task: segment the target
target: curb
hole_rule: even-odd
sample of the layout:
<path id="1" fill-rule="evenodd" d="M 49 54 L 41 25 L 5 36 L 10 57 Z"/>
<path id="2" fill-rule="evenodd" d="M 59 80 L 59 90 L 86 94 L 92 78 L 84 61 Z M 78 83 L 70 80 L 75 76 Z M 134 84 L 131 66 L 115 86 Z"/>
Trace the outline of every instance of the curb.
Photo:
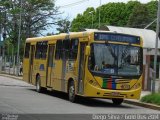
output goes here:
<path id="1" fill-rule="evenodd" d="M 0 73 L 0 76 L 12 78 L 17 80 L 21 80 L 22 81 L 23 80 L 22 77 L 18 77 L 13 75 L 3 74 L 5 73 Z"/>
<path id="2" fill-rule="evenodd" d="M 124 100 L 124 103 L 130 104 L 142 107 L 147 108 L 149 108 L 155 110 L 159 110 L 160 112 L 160 106 L 148 103 L 146 103 L 138 101 L 128 100 Z"/>
<path id="3" fill-rule="evenodd" d="M 147 108 L 149 108 L 155 110 L 159 110 L 160 112 L 160 106 L 148 103 L 144 103 L 139 101 L 129 100 L 124 100 L 124 103 L 130 104 L 142 107 Z M 3 74 L 5 73 L 0 73 L 0 76 L 12 78 L 17 80 L 21 80 L 22 81 L 23 80 L 22 77 L 18 77 L 13 75 Z"/>

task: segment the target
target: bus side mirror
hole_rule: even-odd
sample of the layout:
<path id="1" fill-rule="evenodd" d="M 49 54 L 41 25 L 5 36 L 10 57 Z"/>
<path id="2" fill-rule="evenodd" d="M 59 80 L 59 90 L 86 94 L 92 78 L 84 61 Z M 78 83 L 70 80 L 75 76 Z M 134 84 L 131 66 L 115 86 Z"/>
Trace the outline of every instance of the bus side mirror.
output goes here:
<path id="1" fill-rule="evenodd" d="M 90 55 L 90 46 L 86 46 L 85 55 L 88 56 Z"/>

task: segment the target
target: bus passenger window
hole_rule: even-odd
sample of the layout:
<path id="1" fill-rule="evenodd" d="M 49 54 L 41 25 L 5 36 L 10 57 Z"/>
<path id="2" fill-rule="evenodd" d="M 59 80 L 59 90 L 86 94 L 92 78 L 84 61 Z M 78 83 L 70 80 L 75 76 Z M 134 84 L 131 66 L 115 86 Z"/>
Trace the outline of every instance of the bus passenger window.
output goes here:
<path id="1" fill-rule="evenodd" d="M 56 45 L 55 59 L 58 60 L 62 58 L 62 40 L 57 40 Z"/>
<path id="2" fill-rule="evenodd" d="M 79 41 L 78 39 L 71 39 L 71 43 L 70 52 L 69 59 L 71 59 L 76 60 L 78 51 L 78 47 Z"/>
<path id="3" fill-rule="evenodd" d="M 48 46 L 47 43 L 49 42 L 37 42 L 36 47 L 36 51 L 35 58 L 38 59 L 46 59 L 46 55 Z"/>
<path id="4" fill-rule="evenodd" d="M 66 61 L 69 57 L 69 52 L 70 44 L 70 40 L 68 38 L 67 40 L 63 40 L 63 59 L 66 59 Z"/>
<path id="5" fill-rule="evenodd" d="M 36 50 L 35 57 L 36 59 L 40 59 L 41 55 L 41 50 L 40 52 L 41 44 L 40 42 L 37 42 L 36 46 Z"/>
<path id="6" fill-rule="evenodd" d="M 47 42 L 43 42 L 42 44 L 41 51 L 41 57 L 42 59 L 46 59 L 47 48 L 48 48 Z"/>
<path id="7" fill-rule="evenodd" d="M 25 53 L 24 57 L 27 58 L 29 58 L 30 47 L 30 43 L 26 43 L 25 49 Z"/>

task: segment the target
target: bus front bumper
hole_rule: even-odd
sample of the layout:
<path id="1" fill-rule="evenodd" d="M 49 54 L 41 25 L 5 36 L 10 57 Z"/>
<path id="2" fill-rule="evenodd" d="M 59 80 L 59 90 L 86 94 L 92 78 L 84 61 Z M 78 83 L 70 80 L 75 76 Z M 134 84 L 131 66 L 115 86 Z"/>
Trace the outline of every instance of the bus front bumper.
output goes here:
<path id="1" fill-rule="evenodd" d="M 90 97 L 105 98 L 116 98 L 131 99 L 140 99 L 141 91 L 141 87 L 137 88 L 138 89 L 128 90 L 117 90 L 103 89 L 96 87 L 92 85 L 88 84 L 85 89 L 84 91 L 84 95 L 82 96 Z"/>

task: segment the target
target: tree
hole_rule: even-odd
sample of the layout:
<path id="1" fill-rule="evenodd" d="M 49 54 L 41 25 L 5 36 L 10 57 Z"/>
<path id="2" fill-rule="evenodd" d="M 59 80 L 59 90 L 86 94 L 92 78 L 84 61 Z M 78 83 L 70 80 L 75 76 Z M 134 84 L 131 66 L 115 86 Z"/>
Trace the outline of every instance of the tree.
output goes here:
<path id="1" fill-rule="evenodd" d="M 99 12 L 100 10 L 101 26 L 105 25 L 122 26 L 126 26 L 128 22 L 129 17 L 132 12 L 134 7 L 138 4 L 140 4 L 139 2 L 135 1 L 131 1 L 126 4 L 124 3 L 109 3 L 101 6 L 95 9 L 93 7 L 85 9 L 87 10 L 82 14 L 78 14 L 76 18 L 74 19 L 73 20 L 71 24 L 71 30 L 74 31 L 78 31 L 85 28 L 91 28 L 92 18 L 92 16 L 88 13 L 92 11 L 93 11 L 94 18 L 93 16 L 94 29 L 99 27 Z"/>
<path id="2" fill-rule="evenodd" d="M 101 23 L 105 23 L 106 25 L 121 26 L 125 25 L 126 22 L 124 18 L 128 15 L 126 15 L 125 7 L 125 3 L 109 3 L 105 5 L 100 6 L 102 7 L 96 9 L 97 13 L 96 16 L 99 17 L 99 10 L 100 8 L 101 16 Z M 97 20 L 99 20 L 98 17 Z"/>
<path id="3" fill-rule="evenodd" d="M 76 18 L 74 19 L 73 20 L 71 24 L 71 31 L 80 31 L 85 29 L 86 28 L 91 28 L 92 26 L 92 15 L 89 13 L 92 12 L 93 16 L 93 22 L 95 27 L 95 9 L 92 7 L 90 7 L 86 9 L 87 10 L 82 13 L 84 14 L 78 14 Z"/>
<path id="4" fill-rule="evenodd" d="M 54 1 L 55 0 L 26 0 L 26 1 L 23 5 L 24 12 L 23 10 L 24 16 L 23 29 L 28 31 L 25 31 L 26 37 L 30 37 L 35 36 L 39 34 L 40 34 L 41 30 L 46 30 L 46 27 L 50 27 L 48 26 L 57 24 L 58 18 L 57 20 L 57 15 L 59 15 L 58 8 L 55 6 Z"/>
<path id="5" fill-rule="evenodd" d="M 140 4 L 136 6 L 135 6 L 132 13 L 131 14 L 128 21 L 128 26 L 131 27 L 140 28 L 144 28 L 149 22 L 149 13 L 147 7 L 146 8 L 145 4 Z"/>
<path id="6" fill-rule="evenodd" d="M 70 21 L 66 19 L 58 21 L 57 25 L 58 25 L 57 31 L 59 31 L 59 33 L 65 33 L 69 32 L 70 28 Z"/>
<path id="7" fill-rule="evenodd" d="M 142 4 L 138 1 L 129 1 L 126 5 L 126 9 L 125 10 L 127 11 L 128 15 L 130 15 L 134 10 L 134 9 L 137 5 L 141 5 Z M 129 17 L 130 16 L 128 16 L 128 17 Z"/>
<path id="8" fill-rule="evenodd" d="M 148 2 L 146 5 L 147 9 L 148 9 L 149 23 L 148 24 L 156 19 L 157 17 L 158 3 L 158 1 L 150 1 L 152 2 Z M 147 29 L 151 29 L 156 31 L 156 22 L 155 22 Z"/>
<path id="9" fill-rule="evenodd" d="M 52 0 L 22 0 L 22 7 L 21 6 L 20 2 L 21 0 L 1 0 L 0 3 L 0 7 L 4 9 L 2 13 L 6 13 L 6 18 L 3 14 L 3 19 L 0 21 L 4 20 L 3 21 L 5 20 L 5 22 L 1 22 L 3 27 L 4 30 L 5 28 L 7 35 L 7 40 L 9 40 L 14 46 L 15 48 L 17 45 L 18 31 L 20 20 L 20 10 L 22 14 L 22 25 L 20 26 L 21 28 L 21 44 L 22 46 L 20 47 L 22 50 L 19 51 L 23 51 L 23 49 L 24 40 L 29 37 L 33 37 L 38 35 L 42 33 L 41 32 L 42 30 L 46 30 L 46 28 L 52 25 L 57 24 L 57 22 L 59 19 L 57 15 L 59 15 L 58 9 L 55 5 L 54 2 L 56 1 Z"/>

